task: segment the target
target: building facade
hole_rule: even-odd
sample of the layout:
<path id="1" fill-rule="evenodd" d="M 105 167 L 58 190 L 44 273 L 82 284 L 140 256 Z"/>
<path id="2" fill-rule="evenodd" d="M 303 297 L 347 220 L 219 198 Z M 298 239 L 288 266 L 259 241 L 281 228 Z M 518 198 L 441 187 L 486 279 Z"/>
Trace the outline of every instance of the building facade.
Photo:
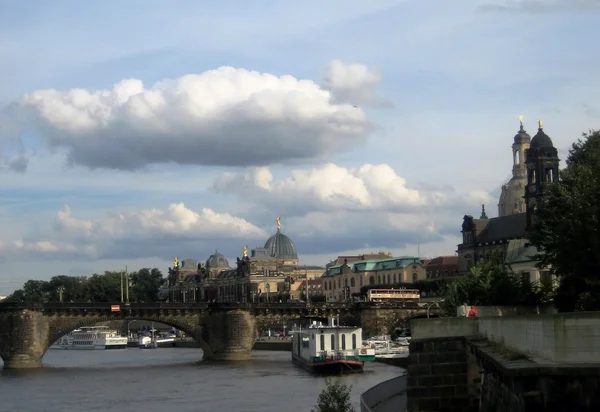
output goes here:
<path id="1" fill-rule="evenodd" d="M 180 266 L 175 259 L 174 267 L 169 269 L 168 294 L 162 291 L 162 297 L 175 301 L 198 302 L 202 301 L 233 302 L 283 301 L 300 294 L 301 281 L 319 277 L 324 273 L 325 268 L 318 266 L 300 265 L 295 245 L 291 239 L 281 232 L 280 221 L 277 217 L 277 232 L 267 240 L 264 246 L 253 248 L 248 255 L 248 247 L 243 247 L 242 258 L 237 258 L 234 267 L 230 267 L 228 260 L 217 251 L 207 259 L 203 265 L 192 259 L 185 259 Z"/>
<path id="2" fill-rule="evenodd" d="M 543 279 L 545 271 L 533 270 L 536 263 L 532 259 L 535 254 L 526 241 L 526 231 L 535 217 L 535 211 L 544 190 L 547 186 L 558 179 L 559 157 L 551 139 L 544 133 L 542 122 L 539 122 L 537 134 L 530 141 L 521 121 L 521 125 L 512 145 L 513 159 L 513 179 L 503 187 L 499 203 L 499 217 L 488 218 L 483 205 L 481 217 L 475 218 L 471 215 L 464 215 L 462 226 L 462 242 L 457 248 L 459 273 L 464 273 L 470 270 L 472 266 L 481 261 L 490 260 L 520 268 L 519 273 L 529 273 L 531 281 Z"/>
<path id="3" fill-rule="evenodd" d="M 352 262 L 347 261 L 341 264 L 328 267 L 323 277 L 323 290 L 327 301 L 348 301 L 359 295 L 363 286 L 371 286 L 392 287 L 396 285 L 413 283 L 426 279 L 425 267 L 419 258 L 405 256 L 401 257 L 369 260 L 359 260 Z"/>
<path id="4" fill-rule="evenodd" d="M 425 263 L 426 277 L 428 279 L 435 279 L 449 277 L 459 275 L 459 271 L 458 256 L 439 256 L 422 263 Z"/>

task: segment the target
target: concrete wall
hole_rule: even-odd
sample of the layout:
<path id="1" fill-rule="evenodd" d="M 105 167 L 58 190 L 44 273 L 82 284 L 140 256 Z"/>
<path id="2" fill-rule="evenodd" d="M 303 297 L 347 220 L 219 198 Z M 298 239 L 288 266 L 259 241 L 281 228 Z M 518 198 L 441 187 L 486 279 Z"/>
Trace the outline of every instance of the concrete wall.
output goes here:
<path id="1" fill-rule="evenodd" d="M 473 336 L 477 334 L 477 318 L 455 317 L 457 318 L 441 318 L 419 319 L 413 319 L 410 321 L 411 329 L 411 335 L 413 340 L 449 337 L 456 337 Z"/>
<path id="2" fill-rule="evenodd" d="M 600 361 L 600 312 L 589 312 L 587 313 L 575 313 L 514 317 L 490 317 L 477 319 L 478 334 L 484 336 L 491 341 L 501 343 L 512 349 L 530 356 L 537 357 L 554 362 L 567 363 L 594 363 Z M 413 327 L 413 336 L 415 331 Z"/>
<path id="3" fill-rule="evenodd" d="M 453 318 L 417 319 L 411 320 L 412 339 L 430 339 L 437 338 L 480 335 L 493 342 L 500 343 L 520 353 L 554 362 L 573 363 L 592 363 L 600 361 L 600 312 L 581 312 L 562 314 L 517 316 L 502 316 L 467 318 L 460 317 Z"/>
<path id="4" fill-rule="evenodd" d="M 404 374 L 400 376 L 383 382 L 371 388 L 362 394 L 360 399 L 361 412 L 395 412 L 404 411 L 406 407 L 406 399 L 405 395 L 407 387 L 407 376 Z"/>
<path id="5" fill-rule="evenodd" d="M 538 315 L 543 314 L 556 314 L 556 309 L 551 305 L 545 305 L 541 306 L 533 306 L 529 307 L 523 306 L 477 306 L 478 317 L 508 316 Z"/>

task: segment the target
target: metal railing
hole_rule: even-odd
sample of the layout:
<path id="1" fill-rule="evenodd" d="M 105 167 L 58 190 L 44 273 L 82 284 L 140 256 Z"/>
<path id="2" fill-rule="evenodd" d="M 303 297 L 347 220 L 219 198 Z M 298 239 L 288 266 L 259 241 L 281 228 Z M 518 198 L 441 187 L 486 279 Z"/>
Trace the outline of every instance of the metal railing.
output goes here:
<path id="1" fill-rule="evenodd" d="M 378 407 L 387 402 L 398 402 L 393 407 L 387 404 L 385 410 L 392 410 L 400 412 L 404 411 L 406 408 L 406 403 L 404 395 L 406 393 L 407 385 L 407 376 L 406 372 L 404 374 L 395 378 L 382 382 L 363 393 L 360 398 L 360 408 L 361 412 L 376 412 Z"/>

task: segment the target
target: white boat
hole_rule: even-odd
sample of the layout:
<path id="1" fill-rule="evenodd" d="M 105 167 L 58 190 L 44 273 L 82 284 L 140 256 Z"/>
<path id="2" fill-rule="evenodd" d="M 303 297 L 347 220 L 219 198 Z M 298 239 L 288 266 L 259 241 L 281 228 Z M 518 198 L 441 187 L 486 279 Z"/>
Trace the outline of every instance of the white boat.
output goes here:
<path id="1" fill-rule="evenodd" d="M 91 350 L 94 349 L 123 349 L 127 348 L 127 337 L 121 336 L 117 331 L 109 329 L 109 326 L 92 326 L 88 327 L 82 327 L 73 331 L 67 335 L 61 338 L 51 346 L 51 348 Z"/>
<path id="2" fill-rule="evenodd" d="M 409 356 L 409 349 L 408 345 L 395 343 L 391 340 L 391 336 L 385 336 L 373 337 L 363 342 L 363 345 L 367 346 L 375 350 L 375 358 L 380 359 L 403 358 Z"/>
<path id="3" fill-rule="evenodd" d="M 315 321 L 307 328 L 294 329 L 292 343 L 292 362 L 310 372 L 321 374 L 352 372 L 362 372 L 365 361 L 375 361 L 375 353 L 374 349 L 361 346 L 362 328 L 350 326 L 339 326 L 335 319 L 331 318 L 328 326 Z"/>
<path id="4" fill-rule="evenodd" d="M 145 335 L 147 336 L 140 336 L 138 343 L 138 345 L 140 349 L 152 349 L 157 347 L 157 345 L 155 341 L 154 341 L 152 337 Z"/>

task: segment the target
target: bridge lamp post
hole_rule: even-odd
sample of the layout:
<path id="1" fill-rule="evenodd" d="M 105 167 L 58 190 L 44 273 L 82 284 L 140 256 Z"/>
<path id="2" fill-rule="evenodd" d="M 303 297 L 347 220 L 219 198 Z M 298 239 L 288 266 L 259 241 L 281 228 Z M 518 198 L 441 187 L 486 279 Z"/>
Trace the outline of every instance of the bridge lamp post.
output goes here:
<path id="1" fill-rule="evenodd" d="M 129 339 L 130 333 L 130 327 L 131 323 L 135 322 L 137 320 L 132 320 L 128 322 L 127 327 L 127 336 Z"/>

